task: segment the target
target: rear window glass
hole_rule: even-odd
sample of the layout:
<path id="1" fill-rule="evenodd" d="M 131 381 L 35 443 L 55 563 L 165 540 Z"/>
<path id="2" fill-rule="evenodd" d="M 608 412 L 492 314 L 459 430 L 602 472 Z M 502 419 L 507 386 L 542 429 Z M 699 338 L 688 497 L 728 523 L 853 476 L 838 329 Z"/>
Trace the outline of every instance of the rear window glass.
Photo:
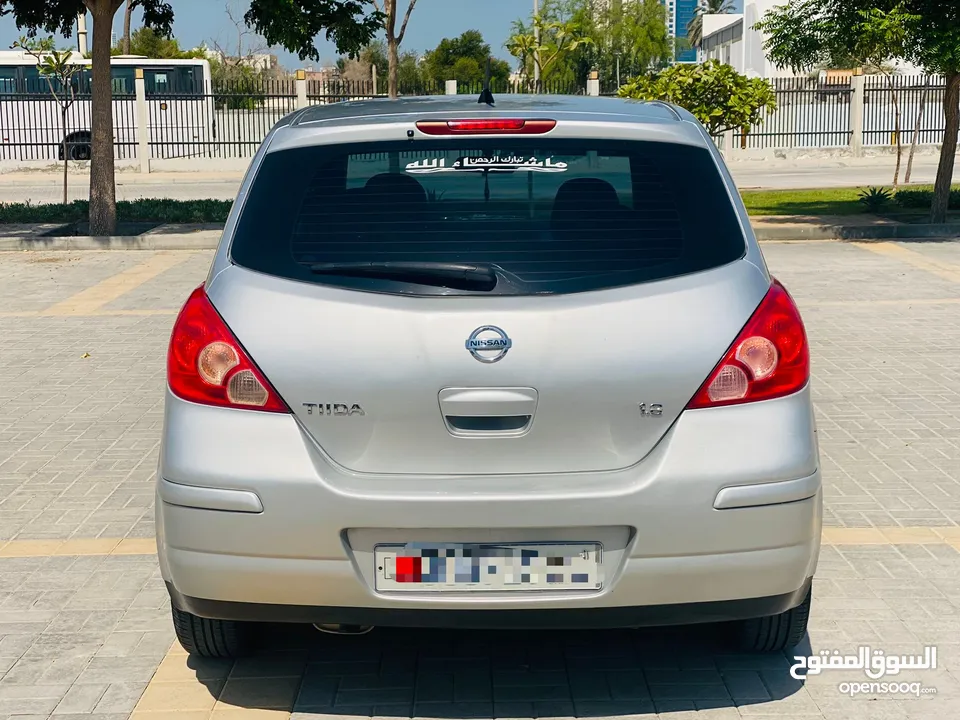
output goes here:
<path id="1" fill-rule="evenodd" d="M 286 278 L 368 291 L 416 294 L 548 294 L 580 292 L 653 281 L 706 270 L 734 261 L 745 253 L 745 242 L 736 214 L 711 155 L 703 149 L 673 144 L 646 142 L 603 143 L 523 138 L 506 141 L 434 141 L 318 146 L 278 151 L 265 156 L 241 213 L 231 247 L 232 261 L 251 269 Z M 448 266 L 472 266 L 494 272 L 500 280 L 481 288 L 444 281 L 445 274 L 431 271 Z M 427 272 L 407 272 L 423 265 Z"/>

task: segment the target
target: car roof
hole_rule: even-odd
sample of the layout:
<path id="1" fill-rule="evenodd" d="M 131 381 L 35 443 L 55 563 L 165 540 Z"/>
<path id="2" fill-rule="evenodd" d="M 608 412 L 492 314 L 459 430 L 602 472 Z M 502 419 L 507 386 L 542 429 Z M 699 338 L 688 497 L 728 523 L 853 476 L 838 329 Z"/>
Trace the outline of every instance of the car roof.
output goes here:
<path id="1" fill-rule="evenodd" d="M 353 124 L 366 122 L 375 123 L 385 118 L 395 121 L 402 117 L 444 114 L 474 117 L 548 113 L 565 116 L 581 116 L 585 114 L 600 116 L 619 116 L 619 121 L 649 122 L 678 122 L 686 119 L 678 108 L 666 103 L 607 97 L 559 95 L 506 94 L 494 96 L 495 104 L 491 106 L 478 103 L 475 95 L 455 95 L 423 96 L 402 97 L 394 100 L 382 98 L 331 103 L 326 105 L 314 105 L 295 114 L 290 124 L 303 125 L 348 120 Z"/>
<path id="2" fill-rule="evenodd" d="M 495 105 L 479 104 L 476 95 L 452 95 L 403 97 L 393 100 L 382 98 L 335 102 L 312 106 L 295 111 L 277 122 L 267 141 L 265 151 L 269 153 L 317 144 L 374 143 L 410 138 L 416 121 L 431 120 L 510 118 L 555 120 L 559 124 L 549 134 L 553 138 L 628 140 L 654 140 L 710 147 L 713 143 L 702 126 L 690 112 L 667 103 L 608 97 L 512 94 L 494 96 Z"/>

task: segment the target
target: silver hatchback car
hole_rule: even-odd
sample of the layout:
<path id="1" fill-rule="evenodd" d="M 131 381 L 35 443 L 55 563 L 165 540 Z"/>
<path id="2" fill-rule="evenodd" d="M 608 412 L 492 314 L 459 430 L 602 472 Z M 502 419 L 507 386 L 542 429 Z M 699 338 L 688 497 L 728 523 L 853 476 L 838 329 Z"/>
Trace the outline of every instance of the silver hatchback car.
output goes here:
<path id="1" fill-rule="evenodd" d="M 179 640 L 188 651 L 205 656 L 234 656 L 244 651 L 253 622 L 299 622 L 338 632 L 362 632 L 373 626 L 587 628 L 724 622 L 750 650 L 778 650 L 797 644 L 805 633 L 820 546 L 822 494 L 807 337 L 789 292 L 770 276 L 736 188 L 712 140 L 691 114 L 669 105 L 612 99 L 517 95 L 479 104 L 464 96 L 352 102 L 304 109 L 281 120 L 261 145 L 241 186 L 206 281 L 188 297 L 171 333 L 156 505 L 159 557 Z"/>

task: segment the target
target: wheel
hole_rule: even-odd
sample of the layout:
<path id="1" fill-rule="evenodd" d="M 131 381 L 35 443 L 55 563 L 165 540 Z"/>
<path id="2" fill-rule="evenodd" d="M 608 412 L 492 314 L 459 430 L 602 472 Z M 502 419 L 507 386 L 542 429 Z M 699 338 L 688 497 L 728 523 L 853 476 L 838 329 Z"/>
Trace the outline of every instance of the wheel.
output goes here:
<path id="1" fill-rule="evenodd" d="M 744 650 L 756 652 L 769 652 L 780 651 L 799 645 L 806 633 L 812 598 L 812 586 L 802 603 L 796 607 L 777 615 L 752 619 L 742 622 L 739 627 L 740 645 Z"/>
<path id="2" fill-rule="evenodd" d="M 91 146 L 87 143 L 80 143 L 74 144 L 69 147 L 70 159 L 78 161 L 90 160 L 91 156 Z"/>
<path id="3" fill-rule="evenodd" d="M 244 624 L 233 621 L 211 619 L 199 617 L 171 606 L 174 627 L 179 642 L 189 654 L 208 658 L 235 658 L 243 655 L 249 646 L 249 630 Z"/>

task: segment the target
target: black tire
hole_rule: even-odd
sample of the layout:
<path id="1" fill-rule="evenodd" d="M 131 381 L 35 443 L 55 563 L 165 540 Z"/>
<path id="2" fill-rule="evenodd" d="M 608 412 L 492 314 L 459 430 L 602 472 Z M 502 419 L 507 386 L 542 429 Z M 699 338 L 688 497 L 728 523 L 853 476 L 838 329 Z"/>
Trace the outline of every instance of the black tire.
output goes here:
<path id="1" fill-rule="evenodd" d="M 179 642 L 188 654 L 202 657 L 231 659 L 243 656 L 249 647 L 249 632 L 244 624 L 232 621 L 201 618 L 171 606 L 174 627 Z"/>
<path id="2" fill-rule="evenodd" d="M 777 615 L 752 619 L 741 622 L 739 629 L 739 638 L 742 649 L 753 652 L 775 652 L 794 647 L 800 643 L 806 634 L 812 598 L 812 586 L 802 603 L 796 607 Z"/>
<path id="3" fill-rule="evenodd" d="M 70 158 L 71 160 L 80 161 L 90 160 L 92 155 L 91 146 L 87 143 L 79 142 L 69 146 Z"/>

